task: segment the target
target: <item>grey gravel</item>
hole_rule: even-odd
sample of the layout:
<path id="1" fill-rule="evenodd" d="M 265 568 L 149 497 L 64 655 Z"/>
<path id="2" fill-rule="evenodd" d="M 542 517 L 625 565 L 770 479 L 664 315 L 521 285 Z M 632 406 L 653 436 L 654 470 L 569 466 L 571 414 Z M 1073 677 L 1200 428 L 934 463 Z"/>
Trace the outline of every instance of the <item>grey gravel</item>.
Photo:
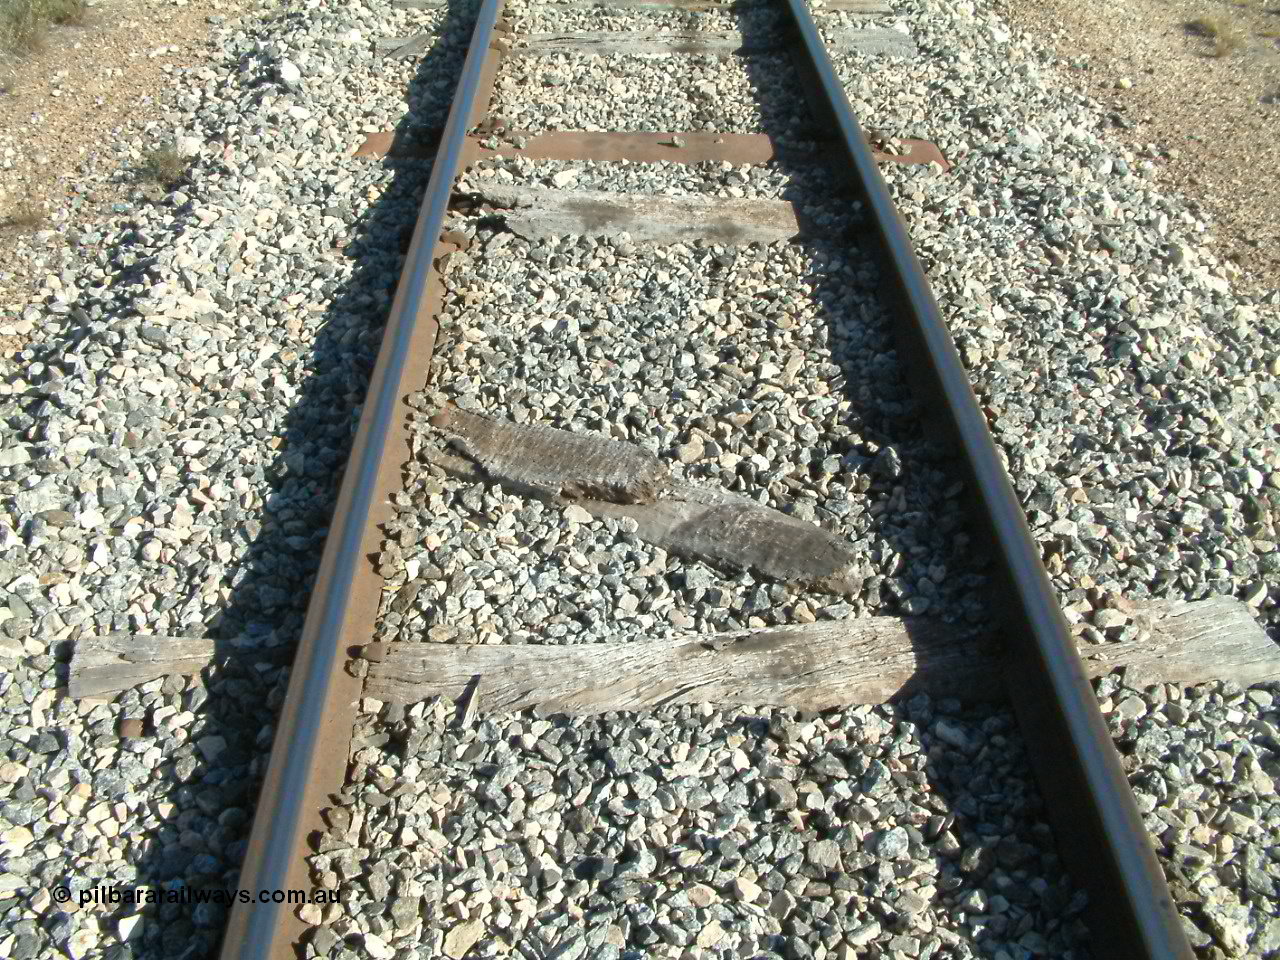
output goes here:
<path id="1" fill-rule="evenodd" d="M 212 957 L 227 915 L 222 904 L 73 909 L 50 899 L 57 884 L 72 888 L 234 889 L 291 656 L 358 411 L 378 343 L 405 230 L 412 226 L 429 164 L 404 170 L 348 156 L 363 133 L 392 128 L 412 109 L 417 129 L 441 123 L 467 35 L 465 15 L 311 5 L 272 19 L 231 18 L 215 33 L 222 62 L 177 76 L 163 96 L 171 130 L 119 130 L 106 150 L 121 162 L 114 178 L 133 184 L 142 151 L 168 141 L 190 159 L 190 171 L 173 192 L 137 185 L 108 221 L 71 236 L 55 229 L 26 241 L 29 263 L 48 274 L 45 298 L 3 318 L 4 333 L 32 343 L 0 366 L 0 665 L 0 954 L 15 957 Z M 220 640 L 218 664 L 203 677 L 158 680 L 104 703 L 73 703 L 57 694 L 76 637 L 111 632 L 214 636 Z M 375 62 L 371 41 L 415 21 L 441 27 L 424 66 Z M 94 183 L 86 176 L 54 225 Z"/>
<path id="2" fill-rule="evenodd" d="M 448 725 L 452 708 L 435 700 L 404 710 L 366 699 L 356 737 L 388 739 L 353 752 L 353 778 L 328 817 L 335 826 L 310 862 L 319 879 L 343 892 L 344 908 L 319 922 L 314 935 L 322 945 L 362 938 L 368 954 L 411 947 L 439 955 L 485 931 L 475 956 L 493 956 L 513 947 L 530 956 L 678 956 L 692 948 L 698 956 L 850 956 L 853 946 L 871 946 L 922 958 L 1015 955 L 1018 950 L 1079 956 L 1081 899 L 1062 876 L 1011 718 L 1005 711 L 919 697 L 907 704 L 805 715 L 779 710 L 722 712 L 707 706 L 582 718 L 493 715 L 462 731 Z M 942 718 L 985 747 L 978 757 L 964 755 L 927 731 Z M 373 858 L 391 886 L 372 892 L 370 877 L 343 879 L 347 857 Z M 418 905 L 421 925 L 397 923 L 387 905 L 408 896 Z M 543 744 L 558 746 L 560 758 L 548 759 Z M 334 956 L 314 943 L 309 956 Z"/>
<path id="3" fill-rule="evenodd" d="M 699 244 L 653 249 L 623 236 L 531 244 L 488 221 L 459 219 L 472 245 L 447 265 L 451 307 L 433 381 L 460 406 L 647 444 L 674 472 L 733 487 L 874 545 L 894 518 L 920 516 L 919 527 L 892 531 L 903 561 L 870 553 L 869 592 L 855 603 L 793 604 L 746 577 L 725 581 L 724 572 L 644 554 L 624 530 L 545 511 L 510 494 L 461 484 L 413 464 L 400 515 L 404 540 L 432 547 L 383 555 L 395 599 L 410 603 L 461 579 L 484 624 L 481 639 L 527 643 L 637 640 L 628 616 L 638 610 L 645 630 L 712 628 L 879 611 L 956 615 L 981 588 L 963 541 L 928 540 L 939 506 L 958 494 L 933 467 L 930 448 L 912 439 L 911 423 L 917 411 L 894 391 L 896 370 L 881 359 L 888 344 L 882 319 L 870 305 L 877 275 L 845 248 L 838 256 L 818 245 L 743 250 Z M 953 52 L 958 37 L 993 44 L 1005 56 L 1008 33 L 996 20 L 969 21 L 966 5 L 905 11 L 928 64 L 838 58 L 860 108 L 891 138 L 921 136 L 936 140 L 957 166 L 947 178 L 927 169 L 888 168 L 1016 477 L 1034 529 L 1046 540 L 1047 560 L 1084 642 L 1100 643 L 1136 637 L 1143 628 L 1125 598 L 1238 592 L 1274 623 L 1265 556 L 1276 552 L 1266 504 L 1274 504 L 1276 455 L 1258 408 L 1233 403 L 1210 422 L 1228 424 L 1225 440 L 1206 430 L 1178 433 L 1141 417 L 1124 442 L 1107 444 L 1136 381 L 1123 318 L 1141 315 L 1144 303 L 1115 297 L 1135 283 L 1138 269 L 1129 265 L 1124 239 L 1142 225 L 1117 206 L 1118 185 L 1109 182 L 1092 215 L 1101 222 L 1096 246 L 1075 248 L 1094 272 L 1077 281 L 1068 267 L 1025 241 L 1044 226 L 1045 198 L 1079 204 L 1094 201 L 1075 186 L 1058 187 L 1075 167 L 1042 156 L 1020 165 L 1016 146 L 992 146 L 990 130 L 1009 123 L 1002 109 L 1048 109 L 1020 85 L 1048 89 L 1039 71 L 1014 54 L 992 72 Z M 1248 824 L 1278 823 L 1272 795 L 1278 770 L 1268 747 L 1246 748 L 1226 767 L 1218 747 L 1200 748 L 1200 789 L 1175 800 L 1154 774 L 1182 737 L 1220 744 L 1247 742 L 1234 732 L 1262 722 L 1272 693 L 1260 687 L 1220 722 L 1203 722 L 1216 688 L 1146 690 L 1141 677 L 1106 677 L 1099 696 L 1134 775 L 1134 788 L 1168 870 L 1192 940 L 1214 957 L 1275 950 L 1274 848 Z M 1085 955 L 1087 948 L 1060 935 L 1082 903 L 1045 863 L 1032 867 L 1036 842 L 1047 850 L 1047 829 L 1016 817 L 999 820 L 974 801 L 948 798 L 947 816 L 977 817 L 984 828 L 967 837 L 931 819 L 928 839 L 959 882 L 919 893 L 901 888 L 898 863 L 909 872 L 921 857 L 911 818 L 873 821 L 857 851 L 879 865 L 861 889 L 905 900 L 900 908 L 856 916 L 857 922 L 824 940 L 824 928 L 806 918 L 798 925 L 748 929 L 755 942 L 730 940 L 726 948 L 807 957 L 873 944 L 903 956 Z M 485 180 L 615 191 L 802 198 L 824 188 L 793 173 L 703 164 L 701 167 L 509 161 L 480 165 L 463 185 L 482 194 Z M 1141 329 L 1153 344 L 1159 337 L 1196 337 L 1216 315 L 1231 328 L 1186 363 L 1189 374 L 1202 373 L 1252 338 L 1252 358 L 1242 381 L 1234 368 L 1224 370 L 1228 383 L 1258 384 L 1249 400 L 1274 396 L 1274 303 L 1225 306 L 1227 275 L 1193 274 L 1181 286 L 1162 276 L 1168 247 L 1156 240 L 1147 283 L 1160 282 L 1174 291 L 1180 311 L 1196 309 L 1202 325 L 1151 324 Z M 995 802 L 1014 790 L 1036 807 L 1024 767 L 1010 764 L 988 779 L 982 768 L 1014 742 L 1010 717 L 996 710 L 982 726 L 957 720 L 959 705 L 948 704 L 909 735 L 928 738 L 925 757 L 965 775 L 962 788 Z M 742 829 L 714 796 L 693 791 L 682 802 L 725 819 L 711 822 L 717 870 L 704 897 L 707 904 L 758 905 L 763 917 L 786 920 L 795 900 L 824 895 L 822 879 L 803 893 L 767 888 L 778 874 L 734 835 L 715 836 L 716 828 Z M 771 769 L 744 753 L 743 769 L 763 781 L 753 795 L 789 820 L 823 808 L 825 789 L 877 803 L 904 790 L 897 755 L 841 770 L 828 753 L 811 758 L 812 787 L 773 777 Z M 573 91 L 603 75 L 594 58 L 564 58 L 550 71 L 552 94 L 522 114 L 518 96 L 535 88 L 548 65 L 516 60 L 497 108 L 510 127 L 629 127 L 631 112 L 607 124 L 605 100 L 580 107 Z M 653 888 L 626 885 L 623 916 L 640 922 L 621 930 L 546 938 L 544 951 L 716 949 L 719 939 L 699 945 L 694 932 L 662 917 L 666 897 L 679 901 L 690 880 L 674 878 Z M 476 638 L 477 624 L 459 607 L 385 610 L 381 636 L 408 640 Z M 835 425 L 849 427 L 834 459 L 818 438 L 804 436 L 805 398 L 821 399 L 823 384 L 854 383 L 858 415 L 837 404 Z M 484 594 L 456 567 L 425 572 L 438 540 L 488 552 L 493 538 L 460 517 L 482 517 L 506 549 L 481 558 Z M 1200 463 L 1212 439 L 1238 449 L 1237 486 L 1228 471 L 1203 461 L 1216 478 L 1207 502 L 1187 498 L 1193 475 L 1182 463 Z M 571 583 L 549 620 L 520 596 L 524 571 L 559 565 L 556 583 Z M 1180 264 L 1197 260 L 1193 237 L 1178 232 L 1178 201 L 1140 191 L 1142 201 L 1170 213 L 1150 226 L 1175 242 Z M 850 509 L 772 479 L 790 465 L 811 464 L 810 480 L 848 487 Z M 719 461 L 726 451 L 752 461 L 753 425 L 763 399 L 769 472 L 744 475 Z M 648 866 L 653 843 L 605 857 L 610 878 L 664 878 Z M 796 854 L 810 870 L 850 867 L 834 837 L 816 834 Z M 920 77 L 948 70 L 957 109 L 922 111 Z M 477 736 L 490 738 L 494 748 L 535 737 L 520 725 L 548 720 L 495 718 L 481 724 Z M 1104 149 L 1087 124 L 1051 141 L 1065 158 Z M 1176 554 L 1166 551 L 1172 576 L 1151 576 L 1143 557 L 1162 555 L 1153 538 L 1182 534 L 1191 538 Z M 1159 488 L 1183 491 L 1168 524 L 1151 525 L 1147 504 Z M 1054 892 L 1041 918 L 1017 920 L 1029 887 Z M 789 291 L 778 311 L 761 308 L 753 274 Z M 645 773 L 632 749 L 601 771 L 617 778 Z M 876 489 L 895 492 L 864 528 L 857 510 Z M 634 738 L 632 724 L 662 729 L 654 719 L 609 718 L 607 732 Z M 1189 811 L 1211 791 L 1224 791 L 1217 812 L 1203 820 Z M 734 931 L 733 918 L 695 918 L 711 938 Z M 1045 184 L 1040 204 L 1014 202 L 1029 177 Z M 431 500 L 431 529 L 412 525 L 421 489 Z M 657 105 L 648 113 L 670 129 L 686 107 Z M 704 735 L 701 717 L 684 735 L 669 734 L 681 750 Z M 1055 93 L 1054 110 L 1090 109 L 1072 94 Z M 1215 544 L 1247 534 L 1225 562 L 1214 559 Z M 732 399 L 752 396 L 739 434 Z M 1057 311 L 1064 291 L 1078 299 L 1078 316 Z M 1105 163 L 1078 164 L 1098 176 L 1129 168 Z M 1103 349 L 1096 357 L 1079 344 L 1095 328 Z M 696 853 L 677 850 L 678 869 L 702 864 Z M 812 313 L 807 290 L 822 290 L 823 314 Z M 776 417 L 771 377 L 786 378 Z M 522 784 L 509 763 L 499 765 L 505 785 Z M 938 910 L 938 925 L 902 922 Z M 1204 399 L 1224 403 L 1230 394 L 1203 388 Z M 1255 864 L 1247 886 L 1235 859 Z M 1025 867 L 1021 886 L 998 877 Z M 641 70 L 619 58 L 620 75 L 629 77 Z M 499 552 L 524 562 L 502 571 Z M 848 829 L 851 809 L 841 811 L 833 826 Z M 1023 317 L 1036 336 L 1021 335 L 1013 324 Z M 587 795 L 547 809 L 575 810 Z M 727 405 L 708 415 L 704 395 Z M 552 623 L 551 637 L 523 625 Z M 502 382 L 486 380 L 482 372 L 502 368 Z M 592 886 L 570 889 L 564 895 L 588 897 Z M 1169 830 L 1170 818 L 1200 839 Z M 439 440 L 420 425 L 419 443 Z M 567 883 L 564 862 L 550 874 Z M 491 929 L 510 929 L 500 912 Z M 786 134 L 766 113 L 764 127 Z M 901 576 L 924 567 L 923 581 Z M 576 551 L 587 564 L 564 563 Z"/>
<path id="4" fill-rule="evenodd" d="M 978 622 L 987 616 L 975 592 L 983 579 L 964 563 L 969 538 L 958 530 L 960 485 L 943 482 L 932 447 L 920 440 L 898 444 L 887 462 L 878 438 L 911 407 L 897 371 L 881 362 L 889 341 L 884 318 L 874 306 L 875 270 L 828 247 L 681 245 L 654 247 L 619 236 L 534 242 L 491 228 L 484 214 L 453 224 L 470 236 L 469 252 L 451 256 L 444 279 L 451 295 L 432 379 L 446 400 L 502 418 L 606 435 L 639 444 L 670 462 L 674 474 L 723 487 L 810 521 L 865 547 L 864 594 L 847 603 L 821 594 L 793 598 L 775 584 L 670 558 L 639 543 L 619 523 L 577 521 L 516 496 L 437 476 L 413 462 L 379 572 L 404 594 L 388 593 L 389 637 L 448 640 L 481 627 L 496 640 L 530 638 L 531 623 L 552 643 L 571 638 L 606 640 L 622 621 L 709 630 L 897 610 Z M 756 181 L 776 190 L 770 174 L 709 164 L 683 171 L 654 164 L 646 172 L 653 185 L 671 177 L 690 193 L 697 176 L 719 190 L 727 176 L 747 194 Z M 471 171 L 463 185 L 481 185 L 489 173 L 535 183 L 564 171 L 517 159 Z M 848 306 L 830 321 L 815 300 L 797 294 L 817 271 L 829 271 L 824 297 Z M 817 204 L 811 185 L 798 181 L 782 186 L 800 202 Z M 858 408 L 836 390 L 841 382 L 860 382 Z M 914 578 L 903 578 L 906 554 L 928 558 Z M 609 182 L 601 164 L 581 171 L 594 185 Z M 453 555 L 468 564 L 484 550 L 479 572 L 459 572 Z M 443 442 L 419 416 L 421 444 Z M 500 383 L 476 375 L 493 367 L 512 371 Z M 488 529 L 471 529 L 466 514 L 484 515 Z M 547 607 L 548 586 L 561 598 L 558 613 Z M 636 178 L 639 165 L 627 165 L 623 182 Z M 448 591 L 444 610 L 431 604 Z"/>
<path id="5" fill-rule="evenodd" d="M 125 179 L 147 149 L 168 138 L 193 164 L 177 191 L 138 188 L 110 222 L 72 237 L 45 230 L 21 251 L 49 276 L 43 298 L 0 320 L 0 333 L 33 342 L 2 369 L 0 468 L 0 952 L 12 956 L 209 956 L 226 915 L 219 909 L 155 909 L 119 917 L 61 910 L 47 895 L 55 884 L 232 888 L 334 492 L 428 166 L 350 159 L 357 140 L 412 116 L 408 137 L 441 126 L 466 39 L 466 14 L 347 4 L 225 24 L 222 65 L 182 75 L 169 100 L 172 132 L 119 130 L 112 143 Z M 1081 956 L 1078 895 L 1063 881 L 1011 717 L 1002 710 L 922 702 L 813 717 L 686 711 L 641 718 L 488 717 L 455 731 L 435 703 L 403 710 L 369 702 L 356 738 L 353 779 L 331 813 L 333 844 L 314 861 L 318 884 L 360 893 L 310 916 L 314 956 L 398 958 L 489 950 L 492 936 L 540 938 L 541 956 L 854 956 L 868 948 L 904 956 Z M 641 640 L 658 632 L 901 611 L 982 620 L 982 577 L 958 529 L 959 501 L 917 425 L 873 297 L 878 277 L 853 246 L 649 249 L 624 239 L 534 245 L 462 217 L 474 247 L 449 263 L 450 307 L 437 380 L 461 405 L 643 443 L 693 480 L 724 483 L 866 544 L 867 588 L 853 604 L 780 593 L 774 585 L 662 556 L 622 525 L 593 521 L 416 467 L 380 564 L 391 588 L 378 628 L 385 639 L 565 642 Z M 934 139 L 956 166 L 951 174 L 886 167 L 1078 633 L 1095 644 L 1138 634 L 1123 599 L 1235 593 L 1277 627 L 1277 298 L 1243 299 L 1198 239 L 1207 226 L 1195 207 L 1154 188 L 1158 150 L 1128 153 L 1105 139 L 1110 117 L 1070 88 L 1061 65 L 983 6 L 938 1 L 896 9 L 922 51 L 914 62 L 836 58 L 856 107 L 882 134 Z M 1277 687 L 1210 684 L 1186 691 L 1126 675 L 1100 680 L 1098 693 L 1193 940 L 1206 958 L 1280 953 Z M 798 90 L 768 82 L 781 60 L 564 57 L 507 61 L 494 110 L 524 128 L 771 130 L 784 143 L 806 139 Z M 69 640 L 103 630 L 214 634 L 227 652 L 207 678 L 156 681 L 105 704 L 73 704 L 56 696 Z M 781 170 L 510 163 L 486 168 L 526 183 L 578 169 L 573 181 L 597 189 L 810 198 L 822 186 Z M 375 40 L 423 30 L 433 38 L 424 64 L 372 59 Z"/>
<path id="6" fill-rule="evenodd" d="M 799 85 L 785 80 L 787 59 L 778 54 L 763 54 L 744 59 L 695 54 L 602 56 L 576 53 L 541 57 L 518 56 L 515 51 L 501 63 L 490 113 L 503 119 L 509 128 L 534 133 L 550 130 L 636 130 L 658 132 L 705 130 L 739 133 L 775 132 L 780 144 L 807 143 L 812 122 L 794 107 L 803 100 Z"/>
<path id="7" fill-rule="evenodd" d="M 1200 248 L 1195 237 L 1207 227 L 1190 203 L 1161 194 L 1153 181 L 1158 152 L 1128 153 L 1104 139 L 1110 119 L 1082 95 L 1061 87 L 1059 67 L 1033 40 L 966 4 L 904 4 L 901 9 L 928 55 L 911 64 L 879 60 L 873 77 L 863 56 L 835 57 L 854 106 L 885 134 L 932 139 L 956 166 L 948 176 L 890 165 L 884 169 L 984 405 L 1073 623 L 1089 641 L 1120 622 L 1115 612 L 1096 620 L 1099 595 L 1200 597 L 1223 592 L 1251 600 L 1272 627 L 1280 623 L 1275 591 L 1280 564 L 1275 525 L 1280 503 L 1280 449 L 1270 425 L 1276 420 L 1280 294 L 1253 300 L 1232 293 L 1229 269 Z M 921 112 L 912 104 L 927 91 L 932 108 Z"/>
<path id="8" fill-rule="evenodd" d="M 726 32 L 736 31 L 751 36 L 767 35 L 771 39 L 778 39 L 782 12 L 766 2 L 741 3 L 735 10 L 686 10 L 675 8 L 662 9 L 658 4 L 645 8 L 620 9 L 603 6 L 596 8 L 566 8 L 556 3 L 536 4 L 513 4 L 508 7 L 511 15 L 513 32 L 518 36 L 533 33 L 589 32 L 599 31 L 620 32 L 695 32 L 699 31 Z"/>
<path id="9" fill-rule="evenodd" d="M 908 2 L 899 6 L 923 55 L 912 63 L 835 57 L 855 110 L 885 136 L 931 139 L 955 166 L 949 175 L 888 165 L 883 168 L 950 324 L 1072 624 L 1085 642 L 1132 639 L 1142 631 L 1124 603 L 1150 597 L 1238 596 L 1252 604 L 1274 635 L 1280 625 L 1276 523 L 1280 513 L 1280 450 L 1275 433 L 1280 295 L 1248 298 L 1233 291 L 1231 266 L 1217 261 L 1198 240 L 1209 226 L 1193 202 L 1164 194 L 1156 184 L 1160 152 L 1155 145 L 1135 154 L 1107 140 L 1115 119 L 1074 89 L 1069 70 L 1035 40 L 1005 24 L 985 4 Z M 1245 692 L 1224 685 L 1147 690 L 1141 677 L 1104 680 L 1099 690 L 1194 943 L 1209 957 L 1272 956 L 1280 947 L 1280 906 L 1274 881 L 1280 820 L 1274 738 L 1273 687 Z M 844 23 L 835 13 L 821 18 L 825 28 Z"/>
<path id="10" fill-rule="evenodd" d="M 690 165 L 679 163 L 676 153 L 671 162 L 658 163 L 531 160 L 520 156 L 487 160 L 470 167 L 459 181 L 460 189 L 482 193 L 487 184 L 607 191 L 633 195 L 710 196 L 740 199 L 788 199 L 789 186 L 801 176 L 774 167 L 707 162 Z M 831 178 L 816 168 L 803 179 L 816 187 L 831 187 Z M 814 206 L 813 214 L 832 212 Z"/>

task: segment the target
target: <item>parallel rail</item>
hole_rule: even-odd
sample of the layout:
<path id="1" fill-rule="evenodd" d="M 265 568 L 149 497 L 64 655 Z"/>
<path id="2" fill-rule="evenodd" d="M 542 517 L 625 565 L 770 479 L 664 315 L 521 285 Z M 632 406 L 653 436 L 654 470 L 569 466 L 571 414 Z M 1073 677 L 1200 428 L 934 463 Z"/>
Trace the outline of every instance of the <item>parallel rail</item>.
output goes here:
<path id="1" fill-rule="evenodd" d="M 1124 958 L 1191 958 L 1192 950 L 1041 558 L 947 326 L 886 185 L 876 165 L 804 0 L 786 0 L 801 41 L 791 48 L 795 62 L 808 81 L 811 110 L 833 133 L 847 160 L 851 186 L 864 198 L 879 242 L 878 252 L 901 323 L 893 324 L 906 373 L 923 409 L 934 413 L 925 426 L 962 459 L 975 517 L 979 519 L 1001 571 L 990 597 L 1004 628 L 1004 667 L 1008 687 L 1064 859 L 1074 880 L 1088 891 L 1095 950 L 1102 956 Z"/>
<path id="2" fill-rule="evenodd" d="M 305 863 L 307 832 L 319 827 L 318 815 L 326 793 L 341 786 L 360 683 L 341 670 L 345 650 L 359 641 L 376 618 L 379 592 L 363 559 L 377 549 L 377 525 L 389 513 L 385 493 L 400 486 L 400 464 L 409 458 L 402 413 L 407 377 L 425 378 L 435 340 L 439 287 L 431 282 L 453 184 L 463 164 L 467 131 L 491 94 L 497 54 L 490 46 L 504 0 L 483 0 L 399 283 L 337 503 L 300 640 L 241 875 L 241 889 L 297 890 L 310 886 Z M 222 954 L 226 958 L 290 960 L 303 926 L 286 905 L 271 903 L 244 909 L 237 905 L 229 919 Z"/>
<path id="3" fill-rule="evenodd" d="M 1066 864 L 1078 885 L 1089 891 L 1094 954 L 1119 960 L 1189 960 L 1194 956 L 1038 552 L 938 305 L 804 0 L 784 0 L 793 28 L 792 56 L 803 78 L 815 119 L 829 131 L 851 185 L 869 213 L 898 322 L 894 326 L 907 375 L 929 418 L 927 425 L 960 459 L 969 482 L 973 509 L 1003 575 L 990 596 L 1004 629 L 1004 664 L 1010 692 Z M 378 525 L 387 515 L 386 492 L 400 488 L 399 465 L 408 459 L 402 400 L 423 383 L 433 347 L 440 290 L 434 262 L 446 249 L 440 237 L 453 185 L 467 158 L 467 131 L 485 114 L 499 58 L 493 42 L 504 0 L 483 0 L 396 296 L 310 604 L 239 884 L 244 889 L 308 888 L 306 843 L 326 794 L 340 787 L 360 683 L 340 670 L 346 649 L 366 639 L 377 614 L 378 586 L 364 558 L 377 551 Z M 292 957 L 303 926 L 285 904 L 235 905 L 221 951 L 226 960 L 285 960 Z"/>

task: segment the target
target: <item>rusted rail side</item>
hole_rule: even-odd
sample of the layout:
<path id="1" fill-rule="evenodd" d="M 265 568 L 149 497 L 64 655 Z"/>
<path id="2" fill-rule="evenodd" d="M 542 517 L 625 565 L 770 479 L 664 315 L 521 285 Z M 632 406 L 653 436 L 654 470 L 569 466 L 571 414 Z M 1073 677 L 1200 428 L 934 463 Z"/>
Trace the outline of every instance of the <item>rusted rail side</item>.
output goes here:
<path id="1" fill-rule="evenodd" d="M 491 96 L 498 52 L 490 47 L 504 0 L 483 0 L 391 311 L 312 594 L 240 878 L 240 889 L 265 890 L 310 889 L 305 860 L 308 831 L 319 828 L 318 812 L 326 794 L 341 787 L 360 682 L 342 672 L 347 648 L 366 641 L 376 619 L 379 588 L 365 557 L 377 548 L 377 524 L 389 514 L 388 494 L 401 486 L 400 465 L 409 457 L 403 402 L 406 393 L 423 387 L 436 334 L 435 314 L 441 301 L 434 265 L 453 184 L 468 154 L 466 133 Z M 232 909 L 221 951 L 222 960 L 296 960 L 295 945 L 304 929 L 293 905 L 270 903 L 238 904 Z"/>
<path id="2" fill-rule="evenodd" d="M 1036 549 L 936 303 L 803 0 L 785 0 L 795 28 L 794 50 L 817 120 L 829 127 L 871 216 L 900 313 L 901 350 L 919 396 L 937 413 L 934 424 L 962 458 L 982 521 L 1008 583 L 999 595 L 1010 639 L 1003 661 L 1067 864 L 1091 896 L 1097 955 L 1138 960 L 1191 960 L 1191 951 Z M 377 590 L 369 586 L 364 558 L 376 548 L 377 523 L 386 516 L 386 494 L 399 486 L 399 466 L 408 456 L 400 410 L 403 396 L 425 376 L 434 339 L 438 286 L 432 282 L 441 229 L 457 171 L 475 151 L 465 134 L 484 112 L 498 57 L 490 45 L 503 0 L 483 1 L 388 326 L 317 580 L 241 878 L 242 889 L 306 888 L 305 842 L 325 792 L 337 787 L 343 773 L 357 685 L 339 669 L 346 648 L 365 640 L 376 616 Z M 222 950 L 223 959 L 289 960 L 302 927 L 285 904 L 236 905 Z"/>
<path id="3" fill-rule="evenodd" d="M 804 0 L 785 0 L 796 37 L 791 50 L 817 121 L 831 132 L 834 147 L 845 156 L 847 173 L 871 220 L 896 315 L 893 326 L 905 370 L 923 410 L 931 411 L 930 429 L 962 460 L 976 517 L 1003 575 L 991 595 L 993 610 L 1003 621 L 1006 643 L 1000 660 L 1064 860 L 1076 882 L 1089 892 L 1094 955 L 1121 960 L 1191 960 L 1193 954 L 1115 750 L 1034 541 L 928 281 Z"/>

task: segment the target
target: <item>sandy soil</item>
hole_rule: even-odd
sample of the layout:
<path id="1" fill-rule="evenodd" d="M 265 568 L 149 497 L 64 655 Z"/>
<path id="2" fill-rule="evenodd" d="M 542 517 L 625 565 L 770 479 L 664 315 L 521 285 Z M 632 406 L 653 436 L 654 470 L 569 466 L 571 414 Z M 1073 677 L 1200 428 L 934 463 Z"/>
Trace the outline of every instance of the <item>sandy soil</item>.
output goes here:
<path id="1" fill-rule="evenodd" d="M 47 299 L 56 281 L 57 246 L 70 228 L 87 228 L 140 185 L 139 176 L 117 174 L 122 155 L 115 150 L 122 141 L 159 144 L 172 139 L 159 94 L 183 72 L 212 64 L 211 18 L 232 17 L 258 0 L 97 0 L 82 25 L 51 28 L 44 48 L 25 58 L 0 58 L 0 223 L 29 206 L 43 212 L 47 219 L 39 225 L 0 227 L 0 323 L 18 316 L 27 304 Z M 0 335 L 0 354 L 19 348 L 24 336 Z M 68 212 L 64 218 L 51 216 L 60 207 Z"/>
<path id="2" fill-rule="evenodd" d="M 1154 143 L 1164 159 L 1158 179 L 1161 184 L 1204 206 L 1211 229 L 1209 240 L 1219 255 L 1240 266 L 1239 287 L 1259 294 L 1280 289 L 1280 88 L 1280 0 L 1107 0 L 996 0 L 999 11 L 1011 22 L 1033 32 L 1073 66 L 1082 86 L 1112 110 L 1116 136 L 1140 149 Z M 1207 19 L 1237 38 L 1237 46 L 1222 51 L 1195 21 Z"/>

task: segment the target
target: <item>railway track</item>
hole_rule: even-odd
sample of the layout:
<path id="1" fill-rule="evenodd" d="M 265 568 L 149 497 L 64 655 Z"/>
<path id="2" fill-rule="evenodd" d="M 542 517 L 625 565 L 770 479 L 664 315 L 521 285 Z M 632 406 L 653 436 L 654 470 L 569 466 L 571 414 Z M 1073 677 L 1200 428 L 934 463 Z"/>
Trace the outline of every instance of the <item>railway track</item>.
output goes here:
<path id="1" fill-rule="evenodd" d="M 1080 660 L 984 418 L 876 163 L 945 159 L 922 144 L 868 141 L 852 113 L 827 48 L 903 53 L 903 35 L 848 24 L 876 3 L 831 4 L 815 18 L 800 0 L 779 4 L 517 5 L 485 0 L 474 16 L 469 47 L 398 287 L 305 625 L 240 883 L 242 888 L 341 890 L 343 904 L 236 906 L 223 944 L 224 957 L 285 958 L 304 942 L 310 954 L 494 956 L 502 943 L 526 956 L 714 955 L 965 956 L 992 950 L 1134 958 L 1192 955 Z M 958 700 L 981 679 L 962 670 L 992 642 L 1018 719 Z M 822 690 L 814 675 L 842 669 L 842 621 L 879 623 L 865 672 Z M 906 675 L 878 676 L 875 655 L 897 643 Z M 664 642 L 670 655 L 636 663 L 632 648 Z M 915 689 L 912 670 L 939 664 Z M 955 910 L 981 920 L 950 927 Z M 837 652 L 818 661 L 819 639 Z"/>

